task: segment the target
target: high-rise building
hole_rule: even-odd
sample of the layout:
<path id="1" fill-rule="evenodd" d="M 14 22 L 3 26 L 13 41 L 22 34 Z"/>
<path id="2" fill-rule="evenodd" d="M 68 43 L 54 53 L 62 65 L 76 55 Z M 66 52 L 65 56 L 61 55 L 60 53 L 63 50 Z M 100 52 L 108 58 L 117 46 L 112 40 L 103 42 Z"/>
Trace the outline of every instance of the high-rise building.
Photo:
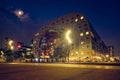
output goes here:
<path id="1" fill-rule="evenodd" d="M 114 56 L 114 46 L 108 46 L 108 52 L 111 58 L 112 57 Z"/>
<path id="2" fill-rule="evenodd" d="M 33 42 L 33 51 L 35 55 L 36 53 L 36 57 L 41 58 L 46 58 L 45 56 L 50 56 L 48 57 L 47 58 L 51 58 L 56 57 L 60 59 L 60 58 L 64 58 L 66 60 L 64 61 L 73 62 L 78 62 L 85 61 L 83 62 L 90 61 L 100 61 L 104 58 L 104 54 L 106 54 L 108 53 L 108 49 L 105 44 L 101 39 L 97 32 L 95 30 L 87 19 L 83 14 L 75 12 L 76 13 L 71 13 L 61 17 L 46 25 L 40 28 L 40 29 L 35 35 Z M 57 56 L 54 55 L 58 54 L 57 55 Z"/>

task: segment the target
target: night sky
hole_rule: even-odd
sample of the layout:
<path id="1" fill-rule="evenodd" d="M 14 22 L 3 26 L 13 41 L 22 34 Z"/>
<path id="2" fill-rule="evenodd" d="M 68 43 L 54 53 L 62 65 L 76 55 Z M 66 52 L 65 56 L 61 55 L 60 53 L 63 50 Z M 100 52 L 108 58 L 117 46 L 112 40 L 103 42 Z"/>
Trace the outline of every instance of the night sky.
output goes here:
<path id="1" fill-rule="evenodd" d="M 120 4 L 119 0 L 0 0 L 0 48 L 3 48 L 3 45 L 5 37 L 12 37 L 16 42 L 20 41 L 23 42 L 28 45 L 34 37 L 34 34 L 38 31 L 41 26 L 46 24 L 66 14 L 74 12 L 79 12 L 84 14 L 105 43 L 107 45 L 113 45 L 115 48 L 115 55 L 120 55 L 120 13 Z M 19 10 L 23 11 L 23 15 L 21 16 L 17 15 L 16 11 L 20 11 Z"/>

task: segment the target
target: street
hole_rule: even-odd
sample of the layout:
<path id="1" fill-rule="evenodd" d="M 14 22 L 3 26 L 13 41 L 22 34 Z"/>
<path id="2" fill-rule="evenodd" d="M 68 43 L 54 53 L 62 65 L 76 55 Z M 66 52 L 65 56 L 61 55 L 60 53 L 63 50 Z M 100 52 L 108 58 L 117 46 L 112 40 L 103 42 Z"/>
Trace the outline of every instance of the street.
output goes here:
<path id="1" fill-rule="evenodd" d="M 119 66 L 101 65 L 96 65 L 74 64 L 65 64 L 59 63 L 61 64 L 57 63 L 1 63 L 0 66 L 0 80 L 120 80 L 120 76 L 119 75 L 120 71 L 120 67 Z"/>

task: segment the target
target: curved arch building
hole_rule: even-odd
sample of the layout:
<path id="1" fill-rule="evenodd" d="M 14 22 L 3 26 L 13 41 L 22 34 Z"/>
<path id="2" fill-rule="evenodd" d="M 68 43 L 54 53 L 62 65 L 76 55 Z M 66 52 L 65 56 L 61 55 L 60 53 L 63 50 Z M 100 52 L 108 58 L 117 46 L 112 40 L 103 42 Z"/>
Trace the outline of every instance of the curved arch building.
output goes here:
<path id="1" fill-rule="evenodd" d="M 33 42 L 33 52 L 36 56 L 42 60 L 43 59 L 49 61 L 49 60 L 60 61 L 77 62 L 85 61 L 83 62 L 89 61 L 93 61 L 98 60 L 98 61 L 102 60 L 104 53 L 105 55 L 108 51 L 106 46 L 90 23 L 87 19 L 83 14 L 79 13 L 75 12 L 77 13 L 71 13 L 61 17 L 44 26 L 42 26 L 38 32 L 35 35 Z"/>

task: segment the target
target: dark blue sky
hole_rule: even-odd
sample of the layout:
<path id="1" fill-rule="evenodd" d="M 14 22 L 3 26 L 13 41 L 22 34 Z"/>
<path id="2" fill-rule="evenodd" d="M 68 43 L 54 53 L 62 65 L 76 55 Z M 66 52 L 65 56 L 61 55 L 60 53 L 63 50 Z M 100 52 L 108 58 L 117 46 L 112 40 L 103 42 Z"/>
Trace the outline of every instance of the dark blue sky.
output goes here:
<path id="1" fill-rule="evenodd" d="M 3 42 L 5 37 L 11 37 L 17 41 L 21 41 L 27 44 L 29 44 L 31 40 L 32 38 L 33 40 L 34 35 L 38 30 L 40 27 L 41 26 L 46 24 L 59 17 L 72 12 L 80 12 L 84 14 L 88 19 L 91 23 L 102 39 L 106 44 L 107 45 L 114 45 L 115 49 L 115 54 L 120 55 L 120 19 L 119 21 L 120 15 L 120 4 L 119 6 L 120 1 L 118 0 L 0 0 L 0 44 L 1 42 L 0 47 L 4 46 L 3 45 Z M 17 9 L 25 11 L 24 12 L 24 17 L 22 20 L 14 14 L 14 11 L 19 10 Z"/>

